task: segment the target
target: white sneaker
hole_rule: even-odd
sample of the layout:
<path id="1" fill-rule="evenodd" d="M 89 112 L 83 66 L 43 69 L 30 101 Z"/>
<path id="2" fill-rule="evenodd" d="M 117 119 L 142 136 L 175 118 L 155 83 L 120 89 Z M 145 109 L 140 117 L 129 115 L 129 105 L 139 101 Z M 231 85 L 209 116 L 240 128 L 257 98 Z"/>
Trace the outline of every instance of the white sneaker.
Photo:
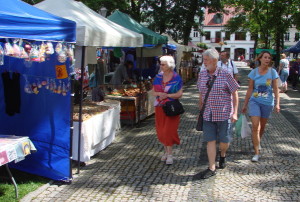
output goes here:
<path id="1" fill-rule="evenodd" d="M 167 155 L 167 157 L 166 164 L 169 165 L 173 164 L 173 159 L 172 155 Z"/>
<path id="2" fill-rule="evenodd" d="M 254 155 L 252 159 L 252 162 L 258 162 L 258 161 L 260 157 L 259 155 Z"/>
<path id="3" fill-rule="evenodd" d="M 167 155 L 168 154 L 164 153 L 161 158 L 161 161 L 166 161 L 167 159 Z"/>

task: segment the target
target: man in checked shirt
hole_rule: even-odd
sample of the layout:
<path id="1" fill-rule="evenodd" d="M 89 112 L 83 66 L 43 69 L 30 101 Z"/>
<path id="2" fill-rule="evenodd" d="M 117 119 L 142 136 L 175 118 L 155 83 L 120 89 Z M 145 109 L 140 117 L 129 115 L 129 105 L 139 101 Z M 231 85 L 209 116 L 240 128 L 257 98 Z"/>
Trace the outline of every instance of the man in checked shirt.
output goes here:
<path id="1" fill-rule="evenodd" d="M 216 160 L 217 148 L 216 143 L 218 139 L 220 143 L 219 147 L 220 149 L 219 169 L 225 168 L 226 164 L 225 157 L 226 159 L 226 152 L 229 148 L 229 144 L 232 138 L 232 124 L 237 120 L 238 106 L 239 100 L 237 91 L 239 87 L 239 85 L 230 73 L 226 70 L 217 66 L 219 55 L 215 49 L 208 49 L 203 54 L 203 60 L 205 68 L 200 71 L 197 84 L 200 93 L 199 100 L 199 104 L 200 110 L 203 106 L 203 102 L 210 85 L 212 85 L 211 90 L 206 101 L 203 116 L 203 137 L 205 142 L 207 142 L 207 152 L 209 163 L 209 167 L 204 171 L 197 174 L 201 179 L 205 179 L 215 175 L 216 173 Z M 215 82 L 212 84 L 212 81 L 215 76 Z"/>

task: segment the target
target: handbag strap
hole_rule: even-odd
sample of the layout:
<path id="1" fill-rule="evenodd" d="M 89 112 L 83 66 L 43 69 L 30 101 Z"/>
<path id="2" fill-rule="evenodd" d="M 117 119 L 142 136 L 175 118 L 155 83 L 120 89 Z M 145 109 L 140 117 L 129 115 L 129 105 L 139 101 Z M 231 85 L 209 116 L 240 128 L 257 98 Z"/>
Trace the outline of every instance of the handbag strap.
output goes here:
<path id="1" fill-rule="evenodd" d="M 208 85 L 208 89 L 205 95 L 204 102 L 201 109 L 200 113 L 204 113 L 206 103 L 210 92 L 212 88 L 216 78 L 216 75 L 214 75 L 212 80 L 209 86 Z"/>

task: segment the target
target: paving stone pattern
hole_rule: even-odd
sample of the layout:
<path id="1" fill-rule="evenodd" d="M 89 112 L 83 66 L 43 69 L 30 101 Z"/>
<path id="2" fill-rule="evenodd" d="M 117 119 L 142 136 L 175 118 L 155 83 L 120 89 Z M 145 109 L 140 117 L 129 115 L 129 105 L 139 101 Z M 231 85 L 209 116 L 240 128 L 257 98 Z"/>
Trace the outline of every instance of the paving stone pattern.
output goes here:
<path id="1" fill-rule="evenodd" d="M 154 124 L 154 116 L 150 117 L 142 122 L 139 127 L 123 127 L 114 142 L 108 147 L 93 157 L 81 170 L 79 174 L 74 174 L 73 182 L 69 184 L 58 182 L 51 182 L 26 196 L 20 201 L 154 201 L 292 201 L 300 201 L 300 165 L 299 161 L 300 149 L 299 121 L 300 111 L 300 93 L 292 91 L 281 95 L 282 101 L 282 114 L 272 114 L 262 141 L 262 158 L 257 164 L 250 161 L 253 155 L 251 139 L 247 138 L 234 137 L 233 141 L 228 152 L 228 166 L 222 170 L 218 170 L 217 175 L 209 179 L 199 180 L 193 176 L 207 167 L 206 145 L 202 141 L 202 133 L 194 130 L 198 109 L 198 94 L 194 80 L 185 84 L 184 95 L 182 99 L 186 112 L 182 116 L 179 131 L 182 144 L 174 147 L 175 160 L 173 165 L 168 166 L 159 160 L 163 152 L 163 148 L 157 139 Z M 240 67 L 241 80 L 240 103 L 242 105 L 247 87 L 247 75 L 251 69 L 247 67 Z M 78 170 L 74 169 L 74 173 Z"/>

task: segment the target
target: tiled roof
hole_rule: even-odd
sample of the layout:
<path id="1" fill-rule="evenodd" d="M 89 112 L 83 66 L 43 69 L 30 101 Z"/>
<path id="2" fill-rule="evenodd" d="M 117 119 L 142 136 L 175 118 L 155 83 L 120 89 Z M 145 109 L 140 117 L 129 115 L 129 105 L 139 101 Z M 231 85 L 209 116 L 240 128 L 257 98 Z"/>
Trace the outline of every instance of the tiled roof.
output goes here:
<path id="1" fill-rule="evenodd" d="M 214 20 L 214 18 L 215 14 L 218 14 L 216 13 L 208 13 L 208 9 L 205 10 L 204 22 L 204 26 L 222 26 L 226 24 L 227 24 L 228 20 L 234 16 L 233 14 L 230 14 L 236 9 L 232 8 L 227 8 L 225 9 L 229 11 L 229 12 L 228 16 L 227 14 L 221 14 L 223 15 L 223 19 L 222 23 L 216 24 Z"/>

